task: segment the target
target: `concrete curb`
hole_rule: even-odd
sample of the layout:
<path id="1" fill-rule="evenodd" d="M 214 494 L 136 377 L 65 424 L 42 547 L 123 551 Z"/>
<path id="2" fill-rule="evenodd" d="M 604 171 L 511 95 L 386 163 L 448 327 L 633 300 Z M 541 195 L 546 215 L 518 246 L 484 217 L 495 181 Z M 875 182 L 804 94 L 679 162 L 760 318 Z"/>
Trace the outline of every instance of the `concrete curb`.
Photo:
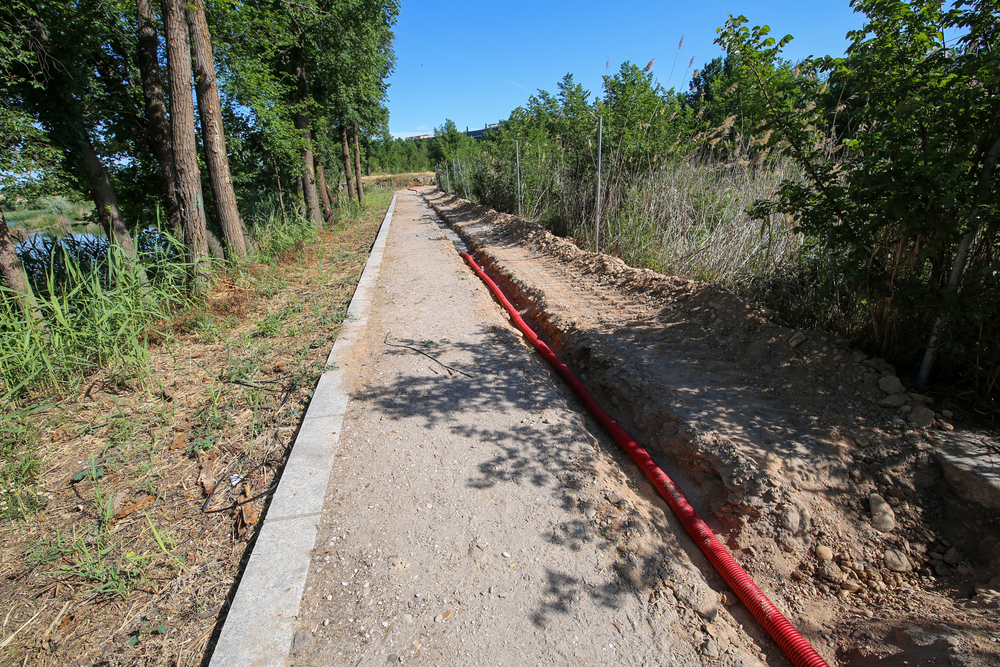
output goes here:
<path id="1" fill-rule="evenodd" d="M 210 662 L 210 667 L 285 667 L 318 529 L 335 452 L 349 397 L 346 373 L 338 362 L 348 357 L 354 344 L 364 336 L 396 199 L 394 194 L 348 310 L 349 317 L 336 340 L 326 363 L 333 368 L 322 375 L 311 400 L 224 624 Z"/>

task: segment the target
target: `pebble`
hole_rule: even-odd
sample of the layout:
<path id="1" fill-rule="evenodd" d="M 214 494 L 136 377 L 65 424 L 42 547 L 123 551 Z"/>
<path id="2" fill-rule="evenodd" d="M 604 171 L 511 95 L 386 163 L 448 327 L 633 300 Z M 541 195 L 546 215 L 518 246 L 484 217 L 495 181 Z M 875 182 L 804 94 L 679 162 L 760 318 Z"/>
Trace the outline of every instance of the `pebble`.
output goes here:
<path id="1" fill-rule="evenodd" d="M 945 409 L 941 411 L 942 416 L 949 419 L 954 417 L 954 415 L 952 411 Z"/>
<path id="2" fill-rule="evenodd" d="M 894 549 L 887 549 L 884 553 L 883 560 L 886 568 L 894 572 L 908 572 L 912 569 L 905 555 L 901 551 Z"/>
<path id="3" fill-rule="evenodd" d="M 622 502 L 623 499 L 621 495 L 616 492 L 612 491 L 606 495 L 607 500 L 611 503 L 616 505 Z"/>
<path id="4" fill-rule="evenodd" d="M 840 584 L 847 580 L 847 575 L 831 560 L 821 560 L 817 569 L 817 575 L 822 578 L 835 583 Z"/>
<path id="5" fill-rule="evenodd" d="M 893 375 L 880 377 L 878 384 L 881 390 L 885 393 L 890 395 L 903 393 L 904 388 L 899 378 Z M 904 395 L 904 403 L 906 398 Z"/>
<path id="6" fill-rule="evenodd" d="M 710 658 L 719 658 L 719 649 L 717 644 L 712 638 L 708 638 L 702 646 L 701 648 L 704 655 Z"/>
<path id="7" fill-rule="evenodd" d="M 584 512 L 586 519 L 592 519 L 597 515 L 597 510 L 592 507 L 588 507 Z"/>
<path id="8" fill-rule="evenodd" d="M 782 525 L 792 533 L 794 534 L 798 532 L 800 525 L 800 514 L 795 507 L 785 506 L 782 511 L 781 516 Z"/>
<path id="9" fill-rule="evenodd" d="M 833 557 L 833 553 L 831 549 L 823 545 L 816 546 L 815 552 L 817 557 L 818 558 L 823 561 L 832 561 Z"/>
<path id="10" fill-rule="evenodd" d="M 399 662 L 399 659 L 397 655 L 393 654 L 389 654 L 387 657 L 387 662 L 391 664 L 395 664 Z"/>
<path id="11" fill-rule="evenodd" d="M 899 408 L 903 407 L 906 403 L 908 399 L 906 395 L 902 393 L 898 393 L 889 395 L 878 400 L 877 404 L 882 407 Z"/>
<path id="12" fill-rule="evenodd" d="M 413 617 L 412 615 L 408 613 L 403 613 L 402 616 L 403 621 L 408 625 L 412 624 L 413 622 Z"/>
<path id="13" fill-rule="evenodd" d="M 807 338 L 805 334 L 801 332 L 796 332 L 789 340 L 787 345 L 791 348 L 795 348 L 803 343 Z"/>
<path id="14" fill-rule="evenodd" d="M 950 565 L 957 565 L 960 559 L 959 555 L 955 547 L 950 547 L 941 560 Z"/>
<path id="15" fill-rule="evenodd" d="M 872 526 L 877 530 L 881 532 L 890 532 L 895 526 L 895 519 L 893 510 L 883 497 L 877 494 L 871 494 L 869 499 L 872 519 Z"/>
<path id="16" fill-rule="evenodd" d="M 909 416 L 910 421 L 916 423 L 919 427 L 924 428 L 931 426 L 935 420 L 935 416 L 933 410 L 922 404 L 917 404 L 913 409 Z"/>
<path id="17" fill-rule="evenodd" d="M 440 613 L 434 617 L 433 622 L 436 623 L 440 623 L 443 621 L 443 617 Z"/>

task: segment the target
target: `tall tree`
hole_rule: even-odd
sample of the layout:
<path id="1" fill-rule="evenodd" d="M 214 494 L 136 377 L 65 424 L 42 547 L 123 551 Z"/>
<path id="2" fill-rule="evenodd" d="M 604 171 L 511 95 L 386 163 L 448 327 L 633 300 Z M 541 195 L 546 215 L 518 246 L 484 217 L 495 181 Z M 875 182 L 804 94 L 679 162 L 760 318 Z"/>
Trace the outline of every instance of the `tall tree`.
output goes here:
<path id="1" fill-rule="evenodd" d="M 171 95 L 170 100 L 170 111 L 177 181 L 177 199 L 183 223 L 187 258 L 192 267 L 195 291 L 202 289 L 207 280 L 208 243 L 200 176 L 197 159 L 192 88 L 191 52 L 187 26 L 184 19 L 184 0 L 162 0 Z"/>
<path id="2" fill-rule="evenodd" d="M 359 205 L 364 206 L 364 189 L 363 180 L 361 176 L 361 165 L 358 132 L 358 124 L 356 121 L 353 125 L 354 162 L 356 178 L 356 186 Z"/>
<path id="3" fill-rule="evenodd" d="M 145 115 L 150 143 L 156 156 L 164 189 L 164 201 L 171 227 L 178 238 L 183 238 L 183 227 L 177 197 L 177 182 L 169 121 L 164 95 L 158 56 L 159 42 L 156 26 L 156 18 L 151 0 L 137 0 L 137 17 L 138 35 L 136 52 L 145 103 Z"/>
<path id="4" fill-rule="evenodd" d="M 210 35 L 203 0 L 190 0 L 187 5 L 187 18 L 191 42 L 195 84 L 197 94 L 205 156 L 218 219 L 225 238 L 227 253 L 231 256 L 243 257 L 247 251 L 244 235 L 244 226 L 238 210 L 230 170 L 222 121 L 222 115 Z"/>
<path id="5" fill-rule="evenodd" d="M 355 189 L 351 174 L 351 156 L 348 139 L 348 135 L 346 125 L 341 125 L 341 136 L 342 156 L 343 168 L 346 181 L 346 186 L 349 198 L 356 199 Z"/>

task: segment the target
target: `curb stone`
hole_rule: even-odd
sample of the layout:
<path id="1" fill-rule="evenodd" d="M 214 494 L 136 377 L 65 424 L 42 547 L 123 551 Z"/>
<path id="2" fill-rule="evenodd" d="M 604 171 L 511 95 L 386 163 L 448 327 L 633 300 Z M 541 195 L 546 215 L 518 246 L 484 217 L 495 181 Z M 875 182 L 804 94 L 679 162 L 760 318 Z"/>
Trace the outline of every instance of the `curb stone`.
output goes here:
<path id="1" fill-rule="evenodd" d="M 336 340 L 327 360 L 328 371 L 321 376 L 302 422 L 226 618 L 209 667 L 285 667 L 319 525 L 333 461 L 349 397 L 346 370 L 339 367 L 338 362 L 348 357 L 354 344 L 363 338 L 397 197 L 394 193 L 348 310 L 348 318 Z"/>

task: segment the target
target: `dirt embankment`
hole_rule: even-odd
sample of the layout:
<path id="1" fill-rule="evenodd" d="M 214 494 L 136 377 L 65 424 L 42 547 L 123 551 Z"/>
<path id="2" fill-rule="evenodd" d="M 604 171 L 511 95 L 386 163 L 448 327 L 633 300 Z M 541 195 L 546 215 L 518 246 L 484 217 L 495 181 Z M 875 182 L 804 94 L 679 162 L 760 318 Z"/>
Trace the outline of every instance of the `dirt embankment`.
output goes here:
<path id="1" fill-rule="evenodd" d="M 796 331 L 777 324 L 775 314 L 713 285 L 632 269 L 616 258 L 588 253 L 532 224 L 435 191 L 427 200 L 452 225 L 527 316 L 619 420 L 647 445 L 758 583 L 801 630 L 820 639 L 823 656 L 843 664 L 925 664 L 997 665 L 1000 629 L 1000 526 L 995 512 L 960 497 L 942 472 L 938 438 L 963 425 L 961 412 L 944 398 L 909 392 L 890 365 L 820 331 Z"/>

